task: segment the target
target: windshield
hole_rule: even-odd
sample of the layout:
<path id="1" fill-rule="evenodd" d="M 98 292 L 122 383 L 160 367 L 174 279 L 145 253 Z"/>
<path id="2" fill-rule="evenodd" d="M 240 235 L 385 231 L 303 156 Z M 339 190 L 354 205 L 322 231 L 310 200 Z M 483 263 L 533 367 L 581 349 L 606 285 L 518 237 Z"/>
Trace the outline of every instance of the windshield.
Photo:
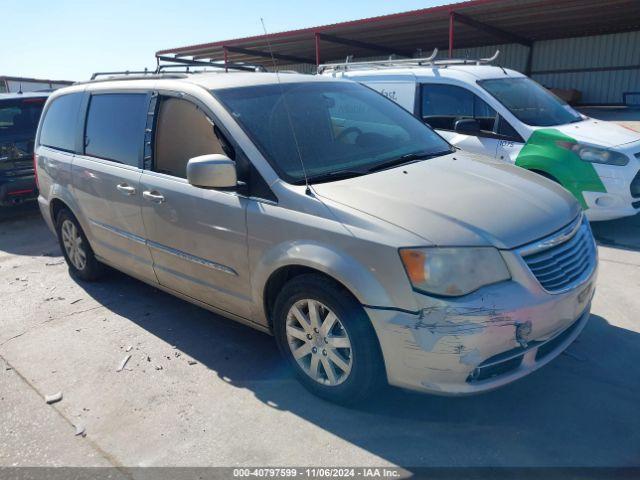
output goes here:
<path id="1" fill-rule="evenodd" d="M 562 100 L 534 81 L 528 78 L 503 78 L 480 81 L 478 83 L 501 103 L 515 116 L 525 124 L 533 126 L 553 126 L 582 121 L 580 114 Z"/>
<path id="2" fill-rule="evenodd" d="M 217 90 L 212 92 L 229 110 L 281 177 L 291 183 L 301 183 L 305 179 L 300 157 L 310 181 L 322 181 L 363 174 L 389 166 L 452 152 L 451 145 L 409 113 L 388 99 L 364 86 L 349 82 L 307 82 L 274 84 Z"/>
<path id="3" fill-rule="evenodd" d="M 31 156 L 33 152 L 34 141 L 38 123 L 46 98 L 29 98 L 4 101 L 0 102 L 0 160 L 15 160 Z"/>

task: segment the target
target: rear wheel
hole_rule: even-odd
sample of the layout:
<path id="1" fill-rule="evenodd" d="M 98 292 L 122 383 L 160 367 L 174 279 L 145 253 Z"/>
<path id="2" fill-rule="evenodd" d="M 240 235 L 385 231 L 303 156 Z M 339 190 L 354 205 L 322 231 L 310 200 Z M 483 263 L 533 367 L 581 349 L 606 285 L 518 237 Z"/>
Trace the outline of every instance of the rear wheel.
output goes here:
<path id="1" fill-rule="evenodd" d="M 360 304 L 345 290 L 321 275 L 310 274 L 297 277 L 285 285 L 275 303 L 273 319 L 274 332 L 280 349 L 304 386 L 318 396 L 337 403 L 352 404 L 365 399 L 384 383 L 385 376 L 382 358 L 376 336 L 370 321 Z"/>
<path id="2" fill-rule="evenodd" d="M 103 272 L 103 266 L 97 260 L 85 235 L 76 218 L 67 209 L 63 209 L 58 214 L 56 221 L 56 226 L 57 234 L 60 246 L 71 273 L 82 280 L 91 281 L 97 280 Z"/>

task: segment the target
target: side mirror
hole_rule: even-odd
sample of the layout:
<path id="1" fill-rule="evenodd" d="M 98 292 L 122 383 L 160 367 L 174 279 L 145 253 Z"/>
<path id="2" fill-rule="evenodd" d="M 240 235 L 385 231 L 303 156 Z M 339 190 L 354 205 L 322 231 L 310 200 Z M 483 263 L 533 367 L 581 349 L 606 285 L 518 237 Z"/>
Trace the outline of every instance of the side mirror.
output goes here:
<path id="1" fill-rule="evenodd" d="M 220 189 L 227 188 L 235 188 L 237 185 L 237 178 L 235 162 L 224 155 L 218 154 L 211 154 L 195 157 L 190 159 L 187 164 L 187 179 L 190 184 L 197 187 L 206 188 L 216 188 Z"/>
<path id="2" fill-rule="evenodd" d="M 470 135 L 475 135 L 479 134 L 481 130 L 480 125 L 477 120 L 473 119 L 462 119 L 455 122 L 454 127 L 455 132 Z"/>

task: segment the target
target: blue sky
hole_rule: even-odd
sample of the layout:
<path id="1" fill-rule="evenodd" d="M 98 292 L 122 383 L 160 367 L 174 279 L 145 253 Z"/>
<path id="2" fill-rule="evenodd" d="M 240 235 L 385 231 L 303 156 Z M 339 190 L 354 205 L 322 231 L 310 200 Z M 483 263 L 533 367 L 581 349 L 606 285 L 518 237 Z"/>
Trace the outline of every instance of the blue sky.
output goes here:
<path id="1" fill-rule="evenodd" d="M 0 34 L 0 75 L 8 75 L 77 80 L 87 79 L 93 71 L 136 69 L 155 66 L 154 54 L 157 50 L 179 46 L 261 34 L 260 16 L 264 18 L 269 33 L 416 9 L 455 2 L 452 0 L 317 0 L 313 1 L 285 0 L 263 2 L 255 0 L 129 0 L 57 0 L 3 0 Z"/>

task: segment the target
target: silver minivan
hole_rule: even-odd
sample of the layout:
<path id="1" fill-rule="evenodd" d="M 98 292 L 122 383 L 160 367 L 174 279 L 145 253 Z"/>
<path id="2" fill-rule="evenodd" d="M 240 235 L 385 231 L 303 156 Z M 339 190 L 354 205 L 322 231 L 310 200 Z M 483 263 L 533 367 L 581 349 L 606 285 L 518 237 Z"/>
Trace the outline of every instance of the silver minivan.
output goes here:
<path id="1" fill-rule="evenodd" d="M 35 159 L 40 190 L 39 203 L 45 220 L 58 237 L 71 274 L 83 280 L 96 280 L 106 264 L 195 304 L 274 335 L 280 349 L 302 383 L 315 394 L 343 404 L 363 400 L 384 383 L 415 390 L 444 394 L 469 394 L 496 388 L 526 375 L 553 359 L 577 337 L 588 321 L 598 262 L 593 236 L 577 202 L 566 190 L 534 173 L 484 157 L 458 151 L 417 118 L 373 90 L 351 81 L 292 74 L 252 73 L 203 73 L 111 79 L 76 85 L 53 93 L 47 102 L 37 135 Z"/>

